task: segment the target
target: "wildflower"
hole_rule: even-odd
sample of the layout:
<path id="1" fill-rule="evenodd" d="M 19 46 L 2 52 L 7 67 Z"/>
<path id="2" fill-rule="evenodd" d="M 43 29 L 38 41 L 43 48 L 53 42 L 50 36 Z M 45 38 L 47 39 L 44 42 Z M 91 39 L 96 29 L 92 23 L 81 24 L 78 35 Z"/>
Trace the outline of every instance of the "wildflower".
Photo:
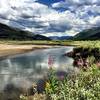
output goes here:
<path id="1" fill-rule="evenodd" d="M 54 57 L 50 55 L 48 58 L 48 65 L 51 70 L 54 63 Z"/>

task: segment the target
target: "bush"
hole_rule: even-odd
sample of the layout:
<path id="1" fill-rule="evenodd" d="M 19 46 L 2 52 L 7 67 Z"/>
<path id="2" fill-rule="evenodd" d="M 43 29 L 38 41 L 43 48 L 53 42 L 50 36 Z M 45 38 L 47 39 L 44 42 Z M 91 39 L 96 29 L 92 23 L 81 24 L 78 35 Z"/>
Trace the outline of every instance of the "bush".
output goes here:
<path id="1" fill-rule="evenodd" d="M 48 96 L 50 100 L 100 100 L 100 70 L 95 66 L 97 65 L 91 65 L 93 66 L 89 68 L 86 72 L 82 71 L 80 71 L 80 73 L 76 75 L 70 75 L 64 78 L 64 80 L 61 80 L 63 81 L 57 79 L 53 70 L 51 73 L 52 73 L 49 78 L 49 81 L 48 81 L 45 89 L 46 93 Z"/>

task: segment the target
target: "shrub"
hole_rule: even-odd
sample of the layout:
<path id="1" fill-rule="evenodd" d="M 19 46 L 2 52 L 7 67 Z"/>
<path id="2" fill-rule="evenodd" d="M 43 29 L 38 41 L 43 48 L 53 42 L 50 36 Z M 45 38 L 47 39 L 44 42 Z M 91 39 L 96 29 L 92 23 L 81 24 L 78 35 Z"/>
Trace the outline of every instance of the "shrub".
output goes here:
<path id="1" fill-rule="evenodd" d="M 56 78 L 54 71 L 52 71 L 46 86 L 45 91 L 46 89 L 46 94 L 47 94 L 50 100 L 100 100 L 100 70 L 95 66 L 97 65 L 92 65 L 86 72 L 82 71 L 80 71 L 80 73 L 76 75 L 68 75 L 68 76 L 64 78 L 65 79 L 61 81 Z"/>

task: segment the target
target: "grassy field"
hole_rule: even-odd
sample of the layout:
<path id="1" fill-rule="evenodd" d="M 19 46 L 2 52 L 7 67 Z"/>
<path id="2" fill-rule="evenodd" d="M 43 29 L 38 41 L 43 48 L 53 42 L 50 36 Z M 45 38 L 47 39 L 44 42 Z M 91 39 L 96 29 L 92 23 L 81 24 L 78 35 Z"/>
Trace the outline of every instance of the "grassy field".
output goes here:
<path id="1" fill-rule="evenodd" d="M 43 40 L 45 41 L 41 40 L 37 40 L 33 41 L 35 40 L 31 41 L 18 41 L 4 40 L 0 40 L 0 44 L 12 44 L 25 45 L 33 45 L 31 44 L 36 45 L 66 45 L 64 46 L 71 45 L 76 46 L 80 47 L 78 46 L 85 47 L 96 48 L 96 47 L 100 48 L 100 41 L 99 40 L 95 41 L 76 41 L 68 40 L 58 41 L 60 40 L 54 41 L 49 41 Z"/>

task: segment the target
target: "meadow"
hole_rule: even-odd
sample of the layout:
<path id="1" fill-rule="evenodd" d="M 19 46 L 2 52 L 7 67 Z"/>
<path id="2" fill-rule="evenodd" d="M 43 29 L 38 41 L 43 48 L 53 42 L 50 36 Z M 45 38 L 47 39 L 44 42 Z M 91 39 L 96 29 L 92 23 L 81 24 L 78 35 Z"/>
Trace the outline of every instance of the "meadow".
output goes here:
<path id="1" fill-rule="evenodd" d="M 93 41 L 89 40 L 84 41 L 80 41 L 66 40 L 61 41 L 59 40 L 49 40 L 51 41 L 47 40 L 49 41 L 45 40 L 39 40 L 25 41 L 21 41 L 17 40 L 19 41 L 15 40 L 0 40 L 0 44 L 12 44 L 25 45 L 33 45 L 31 44 L 36 45 L 60 45 L 65 46 L 70 45 L 74 46 L 83 47 L 96 48 L 96 47 L 100 48 L 100 41 L 98 40 Z"/>
<path id="2" fill-rule="evenodd" d="M 43 94 L 41 96 L 39 93 L 37 97 L 36 95 L 29 97 L 31 96 L 23 96 L 19 99 L 22 100 L 100 100 L 100 66 L 98 67 L 95 63 L 94 65 L 92 57 L 89 57 L 90 63 L 87 70 L 85 71 L 82 69 L 81 68 L 78 74 L 74 73 L 65 77 L 59 77 L 59 79 L 57 78 L 55 74 L 55 69 L 54 71 L 53 66 L 50 70 L 50 75 L 47 81 L 46 82 L 45 86 L 45 90 Z M 90 48 L 90 50 L 96 48 L 100 49 L 100 41 L 48 41 L 50 42 L 42 41 L 43 42 L 38 41 L 37 44 L 40 42 L 40 43 L 54 45 L 54 44 L 59 45 L 72 45 L 76 47 L 77 48 Z M 30 43 L 37 43 L 33 41 L 31 42 L 27 42 Z"/>

